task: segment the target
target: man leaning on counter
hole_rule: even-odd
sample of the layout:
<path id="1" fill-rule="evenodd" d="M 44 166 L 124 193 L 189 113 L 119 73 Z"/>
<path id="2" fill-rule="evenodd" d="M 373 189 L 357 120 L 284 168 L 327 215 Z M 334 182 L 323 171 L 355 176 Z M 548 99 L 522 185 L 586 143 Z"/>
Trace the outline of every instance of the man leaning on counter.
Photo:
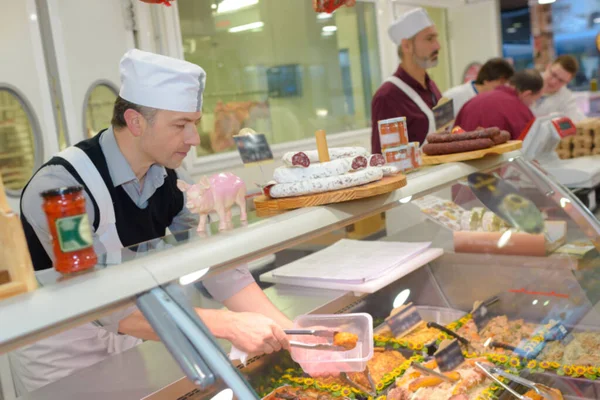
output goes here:
<path id="1" fill-rule="evenodd" d="M 81 185 L 85 188 L 86 209 L 93 232 L 94 247 L 98 253 L 119 251 L 124 247 L 163 236 L 168 228 L 174 232 L 197 227 L 197 216 L 185 209 L 186 197 L 175 185 L 178 178 L 192 182 L 179 168 L 188 152 L 200 143 L 196 125 L 202 117 L 202 101 L 206 75 L 203 69 L 193 63 L 133 49 L 127 52 L 120 62 L 121 90 L 115 103 L 111 126 L 93 138 L 85 140 L 58 153 L 37 171 L 24 189 L 21 201 L 21 217 L 35 269 L 40 270 L 52 267 L 53 254 L 51 240 L 40 193 L 61 187 Z M 17 389 L 20 394 L 36 389 L 140 344 L 142 340 L 159 340 L 140 310 L 132 307 L 94 322 L 85 324 L 17 350 L 9 355 Z M 197 313 L 216 337 L 225 339 L 246 353 L 270 353 L 290 346 L 284 330 L 293 324 L 268 299 L 254 281 L 247 268 L 239 267 L 203 281 L 209 292 L 230 310 L 197 309 Z"/>
<path id="2" fill-rule="evenodd" d="M 436 28 L 425 10 L 421 8 L 417 8 L 408 12 L 403 15 L 389 27 L 388 32 L 391 39 L 398 46 L 398 54 L 401 60 L 399 67 L 393 76 L 388 78 L 378 90 L 372 101 L 372 153 L 381 153 L 381 148 L 378 129 L 378 121 L 398 117 L 406 117 L 409 140 L 423 143 L 427 134 L 435 131 L 435 122 L 432 109 L 439 101 L 441 94 L 436 84 L 427 74 L 427 69 L 437 66 L 440 47 Z"/>

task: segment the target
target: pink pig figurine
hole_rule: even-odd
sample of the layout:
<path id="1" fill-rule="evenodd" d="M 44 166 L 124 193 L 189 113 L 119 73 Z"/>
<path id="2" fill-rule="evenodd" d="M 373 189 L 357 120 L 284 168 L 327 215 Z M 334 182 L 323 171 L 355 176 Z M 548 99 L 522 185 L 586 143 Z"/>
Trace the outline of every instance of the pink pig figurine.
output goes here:
<path id="1" fill-rule="evenodd" d="M 242 222 L 247 222 L 246 199 L 245 201 L 246 189 L 244 182 L 237 176 L 231 173 L 219 173 L 208 178 L 204 175 L 198 183 L 191 185 L 184 181 L 178 179 L 177 186 L 181 191 L 187 194 L 187 200 L 185 205 L 192 213 L 196 213 L 200 215 L 200 220 L 197 229 L 198 232 L 203 232 L 205 228 L 207 216 L 213 210 L 219 215 L 219 231 L 225 230 L 229 227 L 232 227 L 232 221 L 231 209 L 234 204 L 238 205 L 241 211 L 240 218 Z"/>

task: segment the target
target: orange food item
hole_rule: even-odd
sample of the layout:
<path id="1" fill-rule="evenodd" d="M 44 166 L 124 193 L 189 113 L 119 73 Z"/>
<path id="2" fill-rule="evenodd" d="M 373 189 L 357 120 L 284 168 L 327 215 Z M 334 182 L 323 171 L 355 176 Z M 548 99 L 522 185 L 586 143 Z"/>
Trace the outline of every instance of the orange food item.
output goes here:
<path id="1" fill-rule="evenodd" d="M 524 396 L 527 397 L 532 400 L 544 400 L 544 397 L 536 393 L 536 391 L 532 390 L 528 391 Z"/>
<path id="2" fill-rule="evenodd" d="M 72 273 L 82 271 L 94 267 L 97 262 L 97 257 L 93 247 L 93 240 L 85 204 L 85 198 L 83 194 L 83 188 L 79 186 L 64 187 L 47 191 L 42 193 L 43 201 L 43 208 L 46 214 L 50 233 L 53 240 L 53 249 L 55 257 L 54 268 L 60 273 Z"/>
<path id="3" fill-rule="evenodd" d="M 355 348 L 357 344 L 358 340 L 358 336 L 355 334 L 347 332 L 337 332 L 334 336 L 333 343 L 334 345 L 343 347 L 347 350 L 351 350 Z"/>
<path id="4" fill-rule="evenodd" d="M 436 386 L 444 382 L 442 379 L 434 376 L 428 376 L 416 379 L 410 383 L 408 388 L 412 393 L 419 389 L 423 387 L 429 387 Z M 444 375 L 454 380 L 459 380 L 461 375 L 457 372 L 451 371 L 453 372 L 444 373 Z"/>

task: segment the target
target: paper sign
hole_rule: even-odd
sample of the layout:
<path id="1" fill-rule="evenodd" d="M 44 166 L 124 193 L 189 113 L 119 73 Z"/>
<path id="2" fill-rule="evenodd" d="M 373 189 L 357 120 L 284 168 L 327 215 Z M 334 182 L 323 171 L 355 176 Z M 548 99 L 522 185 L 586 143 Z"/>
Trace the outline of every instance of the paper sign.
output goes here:
<path id="1" fill-rule="evenodd" d="M 421 317 L 414 305 L 410 305 L 402 311 L 390 317 L 386 322 L 392 331 L 395 337 L 408 330 L 417 324 L 422 321 Z"/>
<path id="2" fill-rule="evenodd" d="M 437 363 L 438 367 L 441 372 L 447 372 L 453 370 L 465 361 L 461 348 L 457 340 L 455 339 L 447 346 L 442 349 L 437 351 L 434 356 Z"/>
<path id="3" fill-rule="evenodd" d="M 249 135 L 235 136 L 233 137 L 240 155 L 244 164 L 253 164 L 273 161 L 273 155 L 266 138 L 264 134 L 253 134 Z"/>
<path id="4" fill-rule="evenodd" d="M 440 103 L 445 99 L 441 99 L 439 104 L 432 109 L 434 116 L 437 131 L 443 128 L 454 120 L 454 111 L 453 100 L 449 100 L 443 103 Z"/>

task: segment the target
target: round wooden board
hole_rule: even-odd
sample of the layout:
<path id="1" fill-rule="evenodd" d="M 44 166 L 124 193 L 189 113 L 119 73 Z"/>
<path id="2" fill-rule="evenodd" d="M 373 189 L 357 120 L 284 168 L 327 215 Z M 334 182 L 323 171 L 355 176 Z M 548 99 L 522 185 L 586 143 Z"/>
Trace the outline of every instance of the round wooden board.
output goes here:
<path id="1" fill-rule="evenodd" d="M 479 159 L 489 155 L 496 155 L 505 153 L 516 150 L 521 149 L 522 145 L 522 141 L 516 140 L 512 140 L 500 145 L 495 146 L 485 149 L 467 152 L 433 156 L 429 156 L 424 154 L 422 156 L 422 165 L 433 165 L 452 162 L 458 162 Z"/>
<path id="2" fill-rule="evenodd" d="M 336 203 L 370 197 L 391 192 L 406 185 L 407 180 L 405 175 L 399 173 L 393 176 L 385 177 L 379 181 L 356 187 L 340 190 L 304 196 L 281 198 L 268 198 L 262 195 L 254 199 L 256 212 L 259 217 L 266 217 L 280 214 L 285 211 L 300 208 Z"/>

